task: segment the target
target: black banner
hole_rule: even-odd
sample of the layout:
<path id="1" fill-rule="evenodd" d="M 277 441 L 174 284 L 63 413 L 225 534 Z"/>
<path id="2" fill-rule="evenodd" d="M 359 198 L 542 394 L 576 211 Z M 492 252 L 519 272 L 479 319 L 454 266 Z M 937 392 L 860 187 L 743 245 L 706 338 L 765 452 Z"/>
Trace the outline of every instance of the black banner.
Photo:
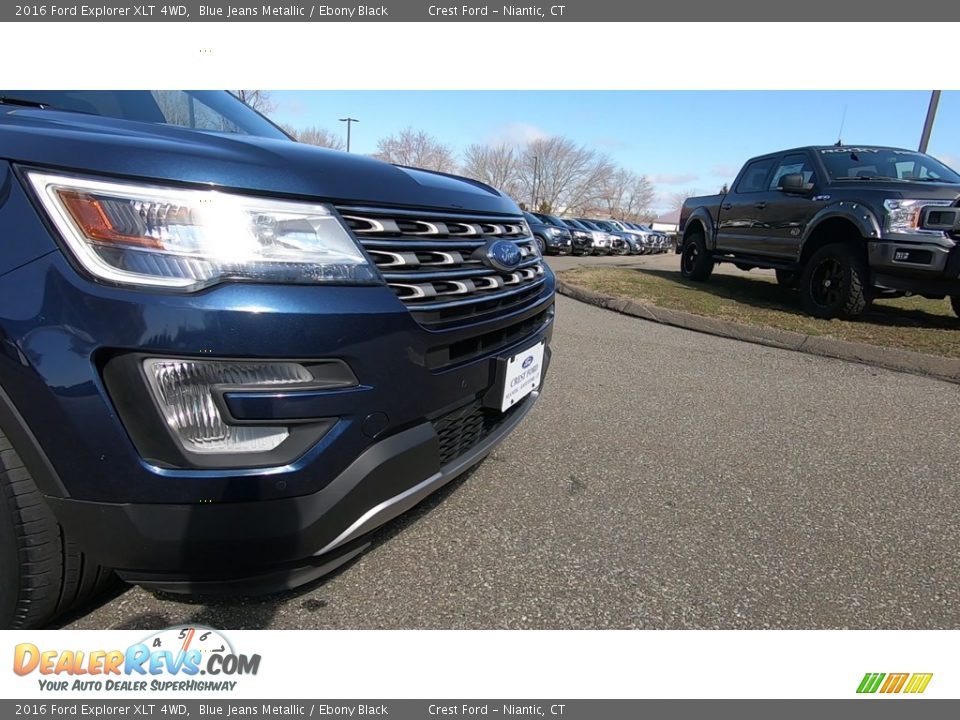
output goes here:
<path id="1" fill-rule="evenodd" d="M 567 700 L 329 700 L 215 700 L 143 699 L 135 702 L 110 700 L 0 701 L 0 716 L 7 718 L 129 718 L 165 720 L 172 718 L 223 718 L 229 720 L 244 718 L 307 718 L 312 719 L 389 717 L 395 720 L 430 720 L 434 718 L 550 718 L 560 720 L 624 720 L 628 718 L 671 718 L 759 720 L 808 720 L 812 718 L 854 720 L 891 720 L 898 718 L 933 720 L 958 716 L 960 700 L 897 699 L 888 700 Z"/>
<path id="2" fill-rule="evenodd" d="M 291 3 L 209 0 L 175 0 L 169 3 L 151 4 L 122 1 L 104 2 L 68 2 L 17 3 L 0 7 L 0 21 L 39 22 L 111 21 L 118 22 L 466 22 L 476 21 L 497 22 L 799 22 L 823 21 L 836 22 L 914 21 L 918 18 L 934 18 L 946 22 L 960 19 L 960 4 L 918 0 L 908 4 L 884 0 L 850 0 L 840 3 L 829 0 L 807 0 L 790 3 L 761 0 L 732 0 L 722 3 L 693 0 L 683 3 L 656 2 L 626 3 L 621 0 L 557 0 L 543 4 L 507 4 L 396 0 L 365 3 L 309 2 Z"/>

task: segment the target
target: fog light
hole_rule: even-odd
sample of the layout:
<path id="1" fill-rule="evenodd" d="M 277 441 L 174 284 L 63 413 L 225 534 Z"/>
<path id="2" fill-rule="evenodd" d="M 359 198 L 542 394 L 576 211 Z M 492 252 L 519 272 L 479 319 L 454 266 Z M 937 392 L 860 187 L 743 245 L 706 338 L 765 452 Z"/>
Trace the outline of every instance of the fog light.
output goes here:
<path id="1" fill-rule="evenodd" d="M 143 361 L 143 367 L 152 393 L 164 418 L 178 441 L 187 452 L 203 454 L 265 453 L 273 450 L 289 437 L 288 427 L 278 426 L 231 425 L 225 422 L 216 399 L 217 390 L 222 387 L 241 389 L 297 385 L 311 382 L 314 376 L 299 363 L 281 362 L 212 361 L 150 358 Z"/>

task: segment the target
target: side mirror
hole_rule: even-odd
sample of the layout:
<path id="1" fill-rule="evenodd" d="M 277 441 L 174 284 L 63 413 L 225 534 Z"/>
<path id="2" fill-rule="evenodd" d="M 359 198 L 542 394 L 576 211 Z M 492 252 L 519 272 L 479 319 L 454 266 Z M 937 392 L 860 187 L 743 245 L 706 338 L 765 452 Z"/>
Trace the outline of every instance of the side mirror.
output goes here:
<path id="1" fill-rule="evenodd" d="M 803 174 L 799 173 L 792 173 L 782 176 L 779 181 L 778 188 L 781 192 L 794 193 L 804 193 L 812 190 L 813 184 L 804 182 Z"/>

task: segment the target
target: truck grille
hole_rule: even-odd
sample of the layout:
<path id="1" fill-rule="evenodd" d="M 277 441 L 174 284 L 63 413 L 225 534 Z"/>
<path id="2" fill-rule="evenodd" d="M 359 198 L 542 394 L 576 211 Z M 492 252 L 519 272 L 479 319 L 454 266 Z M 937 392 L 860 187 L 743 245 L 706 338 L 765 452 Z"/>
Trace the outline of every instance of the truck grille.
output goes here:
<path id="1" fill-rule="evenodd" d="M 338 207 L 341 216 L 359 240 L 399 299 L 409 308 L 417 321 L 426 326 L 446 325 L 520 308 L 533 302 L 541 292 L 545 279 L 543 262 L 522 218 L 511 216 L 481 216 L 358 207 Z M 521 262 L 514 271 L 503 272 L 490 268 L 473 254 L 494 238 L 515 242 L 521 253 Z"/>

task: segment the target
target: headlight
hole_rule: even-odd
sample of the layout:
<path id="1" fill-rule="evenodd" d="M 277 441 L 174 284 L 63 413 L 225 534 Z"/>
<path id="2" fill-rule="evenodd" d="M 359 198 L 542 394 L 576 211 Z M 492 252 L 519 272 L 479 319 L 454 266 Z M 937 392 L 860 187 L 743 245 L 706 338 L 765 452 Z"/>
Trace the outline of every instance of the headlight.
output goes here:
<path id="1" fill-rule="evenodd" d="M 552 236 L 556 237 L 560 236 L 563 232 L 558 228 L 552 227 L 548 229 L 549 232 Z"/>
<path id="2" fill-rule="evenodd" d="M 329 206 L 324 205 L 250 197 L 210 190 L 193 190 L 75 178 L 30 171 L 27 175 L 43 206 L 77 261 L 93 276 L 110 282 L 194 291 L 225 280 L 301 283 L 369 284 L 379 282 L 377 274 Z"/>
<path id="3" fill-rule="evenodd" d="M 888 199 L 883 202 L 886 213 L 886 228 L 889 233 L 913 233 L 919 230 L 921 210 L 927 206 L 949 206 L 953 202 L 948 200 L 901 199 Z"/>

